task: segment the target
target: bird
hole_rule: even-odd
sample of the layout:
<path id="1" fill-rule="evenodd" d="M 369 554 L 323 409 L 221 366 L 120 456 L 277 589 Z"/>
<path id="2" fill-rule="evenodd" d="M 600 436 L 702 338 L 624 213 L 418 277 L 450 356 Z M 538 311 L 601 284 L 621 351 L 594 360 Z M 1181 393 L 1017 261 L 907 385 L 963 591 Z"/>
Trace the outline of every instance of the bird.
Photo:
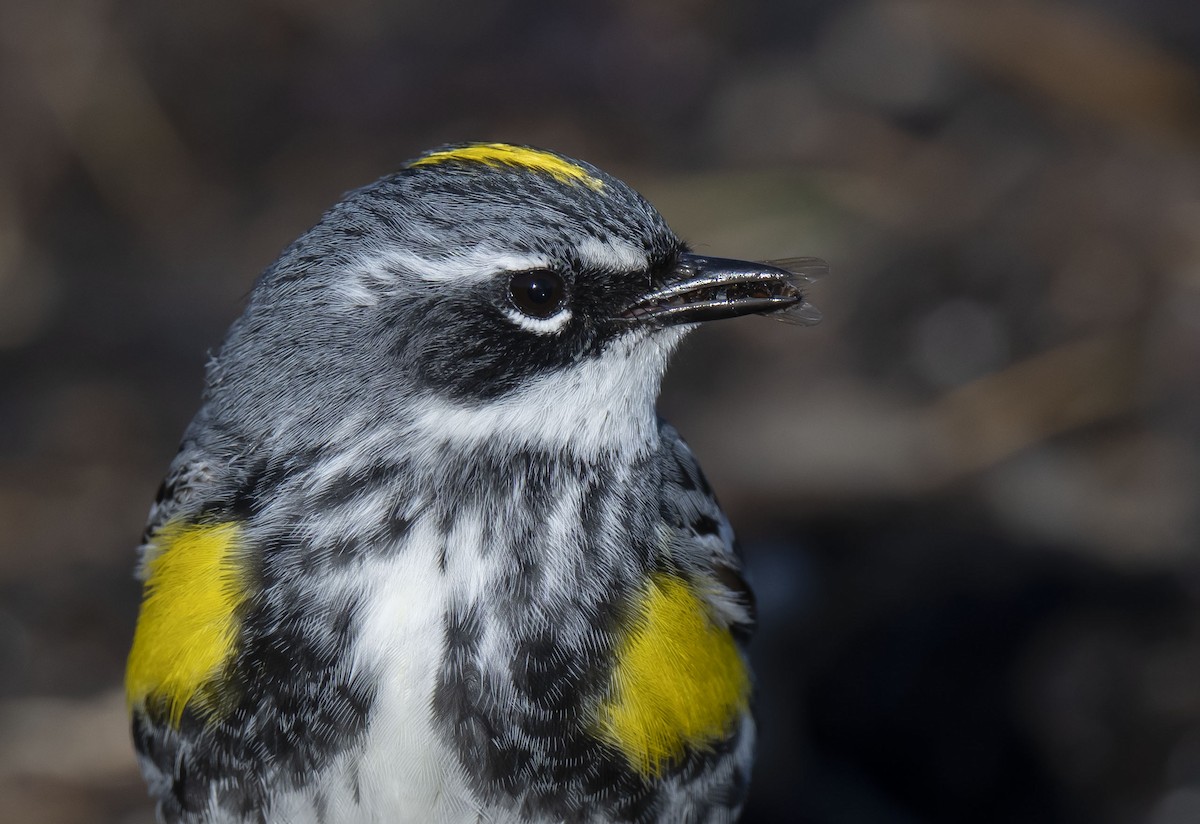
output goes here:
<path id="1" fill-rule="evenodd" d="M 143 593 L 124 680 L 135 751 L 159 820 L 171 824 L 694 822 L 734 822 L 746 800 L 754 749 L 753 682 L 745 649 L 756 619 L 734 532 L 690 449 L 655 409 L 663 373 L 680 340 L 703 322 L 751 314 L 780 315 L 804 325 L 818 317 L 804 290 L 821 261 L 749 262 L 696 255 L 633 188 L 586 162 L 527 145 L 462 142 L 427 151 L 376 182 L 350 192 L 262 272 L 206 371 L 202 400 L 151 508 L 136 567 Z"/>

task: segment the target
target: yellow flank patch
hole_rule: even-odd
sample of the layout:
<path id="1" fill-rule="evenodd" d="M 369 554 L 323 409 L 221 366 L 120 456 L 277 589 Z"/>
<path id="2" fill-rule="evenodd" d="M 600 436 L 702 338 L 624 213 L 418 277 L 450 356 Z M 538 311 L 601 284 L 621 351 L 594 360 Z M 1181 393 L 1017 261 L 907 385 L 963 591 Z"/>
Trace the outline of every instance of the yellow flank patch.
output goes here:
<path id="1" fill-rule="evenodd" d="M 623 754 L 632 768 L 645 776 L 660 775 L 665 765 L 682 757 L 686 748 L 708 747 L 730 734 L 741 713 L 749 707 L 750 679 L 729 629 L 713 624 L 702 601 L 684 579 L 660 573 L 652 577 L 636 605 L 635 616 L 619 646 L 609 695 L 599 708 L 599 735 Z"/>
<path id="2" fill-rule="evenodd" d="M 454 161 L 476 162 L 491 166 L 507 165 L 547 174 L 563 184 L 583 184 L 596 191 L 603 191 L 604 183 L 580 166 L 551 153 L 530 148 L 498 143 L 481 143 L 431 153 L 411 163 L 410 168 Z"/>
<path id="3" fill-rule="evenodd" d="M 166 707 L 171 725 L 178 726 L 186 705 L 205 713 L 214 715 L 220 708 L 214 705 L 213 683 L 235 652 L 238 635 L 238 610 L 245 598 L 245 572 L 239 540 L 240 527 L 234 523 L 192 525 L 168 524 L 154 537 L 148 560 L 142 603 L 126 673 L 126 693 L 130 707 L 160 700 Z"/>

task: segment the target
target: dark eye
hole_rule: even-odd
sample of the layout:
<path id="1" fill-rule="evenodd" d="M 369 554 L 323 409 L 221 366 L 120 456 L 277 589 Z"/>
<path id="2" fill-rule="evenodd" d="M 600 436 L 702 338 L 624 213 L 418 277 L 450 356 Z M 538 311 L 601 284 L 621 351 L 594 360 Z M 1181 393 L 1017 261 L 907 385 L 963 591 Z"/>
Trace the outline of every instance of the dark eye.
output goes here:
<path id="1" fill-rule="evenodd" d="M 566 292 L 565 285 L 561 277 L 551 270 L 534 270 L 514 274 L 510 281 L 509 288 L 513 302 L 521 312 L 533 318 L 544 319 L 554 315 L 561 307 L 564 301 Z"/>

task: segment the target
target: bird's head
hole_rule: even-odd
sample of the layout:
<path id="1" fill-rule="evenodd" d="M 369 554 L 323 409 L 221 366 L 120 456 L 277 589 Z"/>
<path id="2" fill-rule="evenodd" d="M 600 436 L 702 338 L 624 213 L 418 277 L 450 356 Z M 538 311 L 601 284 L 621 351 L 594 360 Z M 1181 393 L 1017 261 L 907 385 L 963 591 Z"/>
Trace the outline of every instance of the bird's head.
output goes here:
<path id="1" fill-rule="evenodd" d="M 431 151 L 397 172 L 348 195 L 265 271 L 210 371 L 209 405 L 212 419 L 253 431 L 256 421 L 272 421 L 276 431 L 258 433 L 256 440 L 332 440 L 369 429 L 387 437 L 516 447 L 536 445 L 578 454 L 642 450 L 655 438 L 654 403 L 667 360 L 680 339 L 699 322 L 748 314 L 786 311 L 803 322 L 817 317 L 800 290 L 803 277 L 785 268 L 693 255 L 648 202 L 625 184 L 588 164 L 546 151 L 504 144 L 469 144 Z"/>

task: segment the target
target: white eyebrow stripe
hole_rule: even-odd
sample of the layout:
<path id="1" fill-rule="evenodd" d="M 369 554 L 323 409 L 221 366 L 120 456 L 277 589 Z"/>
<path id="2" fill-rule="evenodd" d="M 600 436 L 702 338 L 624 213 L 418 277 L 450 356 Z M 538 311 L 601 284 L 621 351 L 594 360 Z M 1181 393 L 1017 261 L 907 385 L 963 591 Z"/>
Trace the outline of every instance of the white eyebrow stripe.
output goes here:
<path id="1" fill-rule="evenodd" d="M 476 247 L 458 253 L 435 258 L 427 258 L 404 250 L 390 250 L 372 257 L 363 257 L 354 275 L 360 279 L 366 278 L 379 285 L 393 283 L 397 280 L 396 270 L 404 270 L 428 281 L 478 281 L 490 279 L 500 272 L 550 268 L 552 263 L 546 255 L 518 255 L 485 247 Z"/>
<path id="2" fill-rule="evenodd" d="M 618 272 L 629 272 L 645 270 L 648 266 L 650 261 L 644 251 L 623 240 L 615 238 L 603 241 L 589 235 L 579 243 L 576 250 L 583 264 L 590 268 Z"/>
<path id="3" fill-rule="evenodd" d="M 516 254 L 486 246 L 479 246 L 436 257 L 426 257 L 401 249 L 391 249 L 372 255 L 364 255 L 351 265 L 336 288 L 344 303 L 351 306 L 368 306 L 376 304 L 379 296 L 393 290 L 405 276 L 414 276 L 429 282 L 452 282 L 469 283 L 486 281 L 502 273 L 555 268 L 554 262 L 545 254 Z M 616 238 L 603 241 L 590 236 L 582 239 L 575 250 L 584 266 L 590 269 L 619 273 L 644 271 L 649 265 L 647 254 L 629 242 Z M 539 324 L 538 333 L 555 331 Z"/>

